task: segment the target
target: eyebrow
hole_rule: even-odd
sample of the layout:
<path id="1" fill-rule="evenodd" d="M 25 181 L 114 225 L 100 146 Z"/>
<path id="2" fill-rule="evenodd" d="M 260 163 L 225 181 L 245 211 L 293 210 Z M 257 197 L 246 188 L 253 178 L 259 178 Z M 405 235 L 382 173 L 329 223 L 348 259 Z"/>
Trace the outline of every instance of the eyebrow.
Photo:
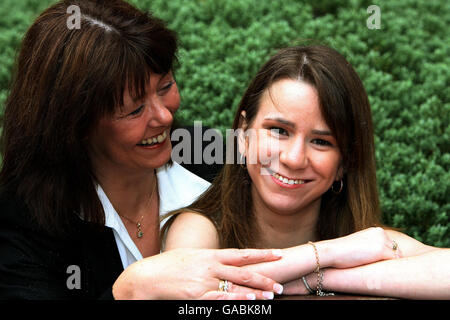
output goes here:
<path id="1" fill-rule="evenodd" d="M 275 121 L 288 126 L 294 128 L 296 127 L 295 123 L 285 119 L 277 117 L 274 118 L 270 117 L 265 117 L 264 120 L 266 120 Z M 333 136 L 333 134 L 328 130 L 319 130 L 315 129 L 311 131 L 313 134 L 327 136 Z"/>
<path id="2" fill-rule="evenodd" d="M 286 125 L 290 127 L 294 128 L 296 127 L 295 123 L 292 122 L 288 120 L 286 120 L 282 118 L 277 117 L 275 118 L 269 117 L 265 117 L 264 120 L 269 120 L 278 122 L 284 125 Z"/>
<path id="3" fill-rule="evenodd" d="M 132 100 L 134 104 L 139 103 L 143 100 L 144 97 L 132 97 L 130 96 Z M 169 75 L 169 73 L 173 70 L 170 70 L 157 75 L 161 75 L 160 79 L 159 79 L 158 83 L 167 76 Z M 150 78 L 152 74 L 158 74 L 153 72 L 152 72 L 150 76 Z M 146 92 L 144 92 L 144 96 L 145 96 Z M 172 76 L 174 79 L 173 75 L 172 73 Z M 151 78 L 150 79 L 151 81 Z"/>
<path id="4" fill-rule="evenodd" d="M 312 130 L 312 133 L 315 134 L 319 135 L 332 136 L 332 133 L 330 131 L 324 130 Z"/>

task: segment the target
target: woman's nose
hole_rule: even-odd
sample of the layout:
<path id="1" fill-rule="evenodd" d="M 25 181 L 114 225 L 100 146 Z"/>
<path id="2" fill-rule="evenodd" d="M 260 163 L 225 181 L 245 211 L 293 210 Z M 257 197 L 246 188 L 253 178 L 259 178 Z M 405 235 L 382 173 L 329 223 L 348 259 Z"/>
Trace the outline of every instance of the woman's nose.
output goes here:
<path id="1" fill-rule="evenodd" d="M 163 103 L 157 97 L 151 101 L 150 107 L 149 118 L 149 126 L 155 127 L 160 126 L 168 126 L 172 124 L 173 120 L 173 114 L 176 110 L 175 111 L 171 108 Z"/>
<path id="2" fill-rule="evenodd" d="M 303 140 L 299 138 L 286 145 L 281 151 L 280 156 L 280 162 L 292 169 L 303 169 L 307 166 L 309 162 L 308 157 L 307 144 Z"/>

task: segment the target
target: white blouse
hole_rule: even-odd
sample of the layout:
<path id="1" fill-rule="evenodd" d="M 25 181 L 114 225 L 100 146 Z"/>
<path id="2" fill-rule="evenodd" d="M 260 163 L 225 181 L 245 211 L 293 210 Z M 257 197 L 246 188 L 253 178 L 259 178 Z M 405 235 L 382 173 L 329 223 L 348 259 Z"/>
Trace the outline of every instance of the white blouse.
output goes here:
<path id="1" fill-rule="evenodd" d="M 157 169 L 157 176 L 159 195 L 159 214 L 161 216 L 173 210 L 181 208 L 189 205 L 197 199 L 210 185 L 210 183 L 187 170 L 174 161 L 171 167 L 164 166 Z M 128 233 L 120 217 L 103 190 L 100 185 L 97 185 L 97 192 L 104 209 L 105 215 L 105 226 L 110 227 L 113 231 L 118 249 L 124 269 L 134 262 L 143 258 L 140 252 Z M 160 227 L 164 226 L 165 220 L 161 223 Z"/>

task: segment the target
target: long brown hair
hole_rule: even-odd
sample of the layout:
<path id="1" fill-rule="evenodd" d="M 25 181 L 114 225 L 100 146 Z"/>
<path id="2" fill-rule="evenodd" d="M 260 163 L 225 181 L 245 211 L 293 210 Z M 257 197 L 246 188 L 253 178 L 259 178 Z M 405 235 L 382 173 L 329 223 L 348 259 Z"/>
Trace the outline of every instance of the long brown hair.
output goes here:
<path id="1" fill-rule="evenodd" d="M 243 96 L 235 115 L 233 129 L 239 128 L 241 111 L 245 111 L 249 127 L 257 113 L 261 96 L 276 80 L 289 79 L 303 81 L 315 87 L 318 93 L 322 115 L 336 139 L 341 152 L 344 171 L 342 192 L 336 194 L 329 190 L 322 195 L 320 212 L 317 228 L 317 233 L 321 239 L 328 239 L 346 235 L 371 226 L 380 225 L 380 213 L 376 179 L 373 127 L 369 102 L 366 92 L 360 79 L 346 59 L 336 51 L 327 46 L 298 46 L 286 48 L 279 51 L 260 69 Z M 189 207 L 178 210 L 172 214 L 186 211 L 197 212 L 209 217 L 217 226 L 221 246 L 242 248 L 255 246 L 258 236 L 258 231 L 255 221 L 251 192 L 251 181 L 246 169 L 238 164 L 225 164 L 224 168 L 207 192 Z M 237 139 L 234 139 L 234 149 L 237 153 Z"/>
<path id="2" fill-rule="evenodd" d="M 17 68 L 5 109 L 1 146 L 3 161 L 0 177 L 1 191 L 13 195 L 27 206 L 39 224 L 49 229 L 63 231 L 73 213 L 82 214 L 85 220 L 98 224 L 104 224 L 104 213 L 95 188 L 95 178 L 87 152 L 87 138 L 101 117 L 113 114 L 115 110 L 123 105 L 123 94 L 126 87 L 130 88 L 133 97 L 138 98 L 144 95 L 151 73 L 164 74 L 172 69 L 177 47 L 176 35 L 166 27 L 163 21 L 120 0 L 65 0 L 57 3 L 43 12 L 31 26 L 24 37 L 17 61 Z M 78 6 L 81 25 L 70 28 L 68 22 L 71 16 L 67 13 L 69 6 Z"/>

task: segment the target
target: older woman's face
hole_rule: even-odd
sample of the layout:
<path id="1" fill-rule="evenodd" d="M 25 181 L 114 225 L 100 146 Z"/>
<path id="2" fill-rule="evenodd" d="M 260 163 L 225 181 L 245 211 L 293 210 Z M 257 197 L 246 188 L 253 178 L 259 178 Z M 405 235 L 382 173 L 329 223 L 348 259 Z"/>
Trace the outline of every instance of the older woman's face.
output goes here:
<path id="1" fill-rule="evenodd" d="M 98 126 L 90 137 L 90 156 L 95 168 L 101 168 L 101 170 L 115 170 L 133 172 L 157 168 L 167 163 L 171 155 L 170 129 L 173 121 L 173 116 L 180 104 L 180 98 L 177 85 L 171 72 L 165 75 L 152 74 L 150 80 L 145 97 L 141 100 L 134 102 L 127 89 L 124 95 L 124 106 L 111 117 L 106 117 L 100 120 Z"/>
<path id="2" fill-rule="evenodd" d="M 308 84 L 288 79 L 283 79 L 274 83 L 262 96 L 257 114 L 248 129 L 252 129 L 258 134 L 249 136 L 247 140 L 247 160 L 253 156 L 254 161 L 248 161 L 247 168 L 252 181 L 254 200 L 276 212 L 287 214 L 295 213 L 311 206 L 320 206 L 320 198 L 331 186 L 335 180 L 339 180 L 342 174 L 341 165 L 341 154 L 335 138 L 330 131 L 320 111 L 318 95 L 315 88 Z M 263 159 L 265 155 L 271 156 L 269 161 Z"/>

